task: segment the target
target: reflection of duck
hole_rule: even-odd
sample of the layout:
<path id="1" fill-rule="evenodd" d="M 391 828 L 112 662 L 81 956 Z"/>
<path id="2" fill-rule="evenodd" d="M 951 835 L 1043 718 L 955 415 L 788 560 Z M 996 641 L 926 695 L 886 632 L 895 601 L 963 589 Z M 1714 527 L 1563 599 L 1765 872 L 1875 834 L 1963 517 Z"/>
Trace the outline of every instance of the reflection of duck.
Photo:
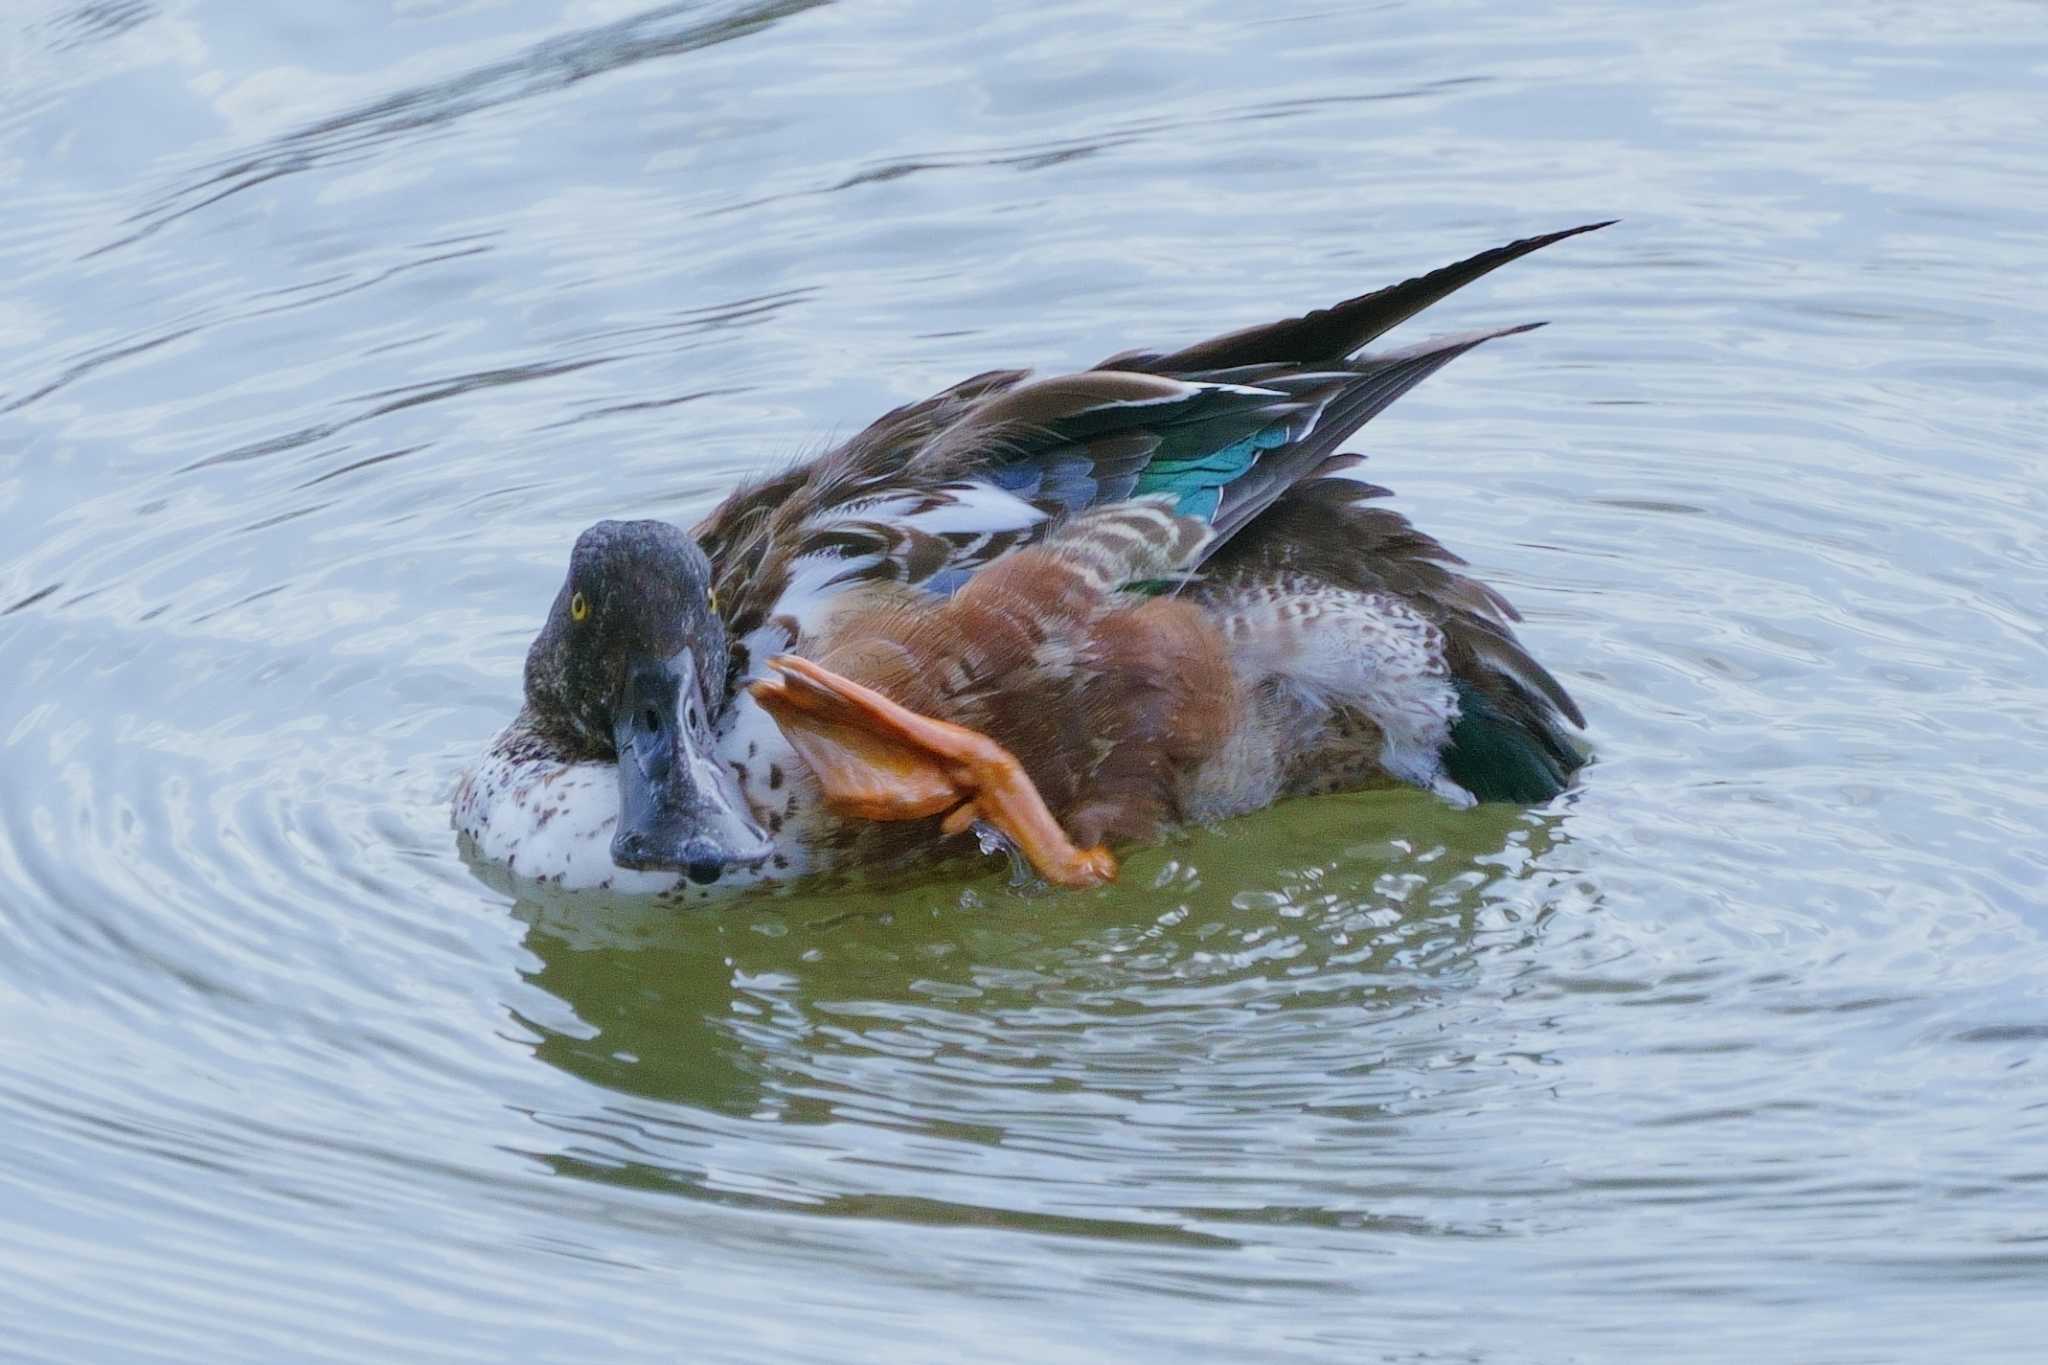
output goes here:
<path id="1" fill-rule="evenodd" d="M 534 1033 L 536 1058 L 607 1092 L 588 1112 L 556 1115 L 570 1131 L 593 1136 L 618 1123 L 617 1095 L 685 1107 L 692 1113 L 824 1123 L 841 1095 L 871 1114 L 880 1096 L 920 1093 L 928 1056 L 953 1066 L 964 1043 L 997 1086 L 1036 1089 L 1047 1067 L 1078 1074 L 1103 1061 L 1097 1029 L 1120 1022 L 1134 1046 L 1170 1058 L 1187 1034 L 1161 1025 L 1198 998 L 1253 1012 L 1346 1004 L 1369 1036 L 1358 1056 L 1405 1039 L 1440 1047 L 1442 1023 L 1416 1002 L 1456 1000 L 1483 969 L 1508 978 L 1537 941 L 1530 923 L 1551 899 L 1565 821 L 1497 804 L 1461 812 L 1385 791 L 1292 804 L 1132 855 L 1132 872 L 1106 898 L 1039 897 L 1027 915 L 985 913 L 980 891 L 933 873 L 885 880 L 886 896 L 830 878 L 714 916 L 676 915 L 664 904 L 530 887 L 511 912 L 525 926 L 523 978 L 548 999 L 514 996 L 521 1028 Z M 694 1121 L 683 1111 L 649 1110 L 630 1137 L 658 1165 L 688 1160 L 657 1140 L 658 1127 Z M 1359 839 L 1359 828 L 1391 828 L 1398 819 L 1400 838 Z M 1520 925 L 1504 930 L 1503 907 L 1519 912 Z M 885 1069 L 858 1078 L 862 1059 Z"/>
<path id="2" fill-rule="evenodd" d="M 1146 840 L 1167 826 L 1241 814 L 1288 795 L 1407 781 L 1454 802 L 1547 800 L 1583 761 L 1566 728 L 1584 722 L 1566 692 L 1514 640 L 1508 603 L 1453 567 L 1459 560 L 1376 501 L 1385 490 L 1333 475 L 1356 460 L 1337 449 L 1357 428 L 1449 359 L 1516 326 L 1356 357 L 1370 339 L 1495 267 L 1597 224 L 1518 242 L 1316 313 L 1218 337 L 1174 353 L 1128 352 L 1083 373 L 1027 383 L 1023 371 L 992 371 L 892 413 L 826 456 L 736 492 L 690 533 L 657 522 L 601 522 L 579 537 L 565 581 L 526 662 L 526 706 L 457 793 L 456 821 L 479 855 L 525 878 L 630 891 L 779 880 L 826 868 L 910 861 L 972 827 L 1012 843 L 1050 881 L 1085 886 L 1115 872 L 1103 842 Z"/>

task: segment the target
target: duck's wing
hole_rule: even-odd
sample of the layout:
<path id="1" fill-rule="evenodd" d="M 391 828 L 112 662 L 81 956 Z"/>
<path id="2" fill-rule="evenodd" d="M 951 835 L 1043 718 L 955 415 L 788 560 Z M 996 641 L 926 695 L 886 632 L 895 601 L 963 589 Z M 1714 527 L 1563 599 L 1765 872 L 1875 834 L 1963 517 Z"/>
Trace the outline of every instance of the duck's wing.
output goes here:
<path id="1" fill-rule="evenodd" d="M 934 586 L 949 571 L 958 577 L 1010 547 L 1030 540 L 1048 513 L 979 480 L 956 478 L 921 468 L 917 458 L 989 401 L 1022 383 L 1026 370 L 985 372 L 923 400 L 891 411 L 845 443 L 813 459 L 736 490 L 691 531 L 711 561 L 720 610 L 740 647 L 740 670 L 755 673 L 768 655 L 789 648 L 841 594 L 857 586 L 889 582 Z"/>
<path id="2" fill-rule="evenodd" d="M 1356 354 L 1370 341 L 1460 287 L 1544 246 L 1608 225 L 1595 223 L 1516 241 L 1426 274 L 1304 315 L 1230 333 L 1172 352 L 1125 352 L 1086 373 L 1011 385 L 977 403 L 917 458 L 922 470 L 982 480 L 1059 514 L 1131 496 L 1173 494 L 1180 512 L 1210 521 L 1217 550 L 1290 487 L 1318 471 L 1359 428 L 1444 364 L 1485 341 L 1531 329 L 1529 324 L 1443 337 L 1379 354 Z"/>
<path id="3" fill-rule="evenodd" d="M 693 531 L 712 560 L 722 610 L 747 656 L 742 668 L 790 644 L 851 590 L 890 582 L 946 594 L 1004 551 L 1039 540 L 1058 521 L 1087 507 L 1142 496 L 1171 496 L 1179 513 L 1209 522 L 1217 549 L 1295 484 L 1317 472 L 1358 428 L 1448 361 L 1487 340 L 1527 329 L 1528 325 L 1442 338 L 1378 355 L 1352 356 L 1359 346 L 1443 296 L 1523 254 L 1603 224 L 1593 224 L 1492 249 L 1443 269 L 1306 315 L 1229 334 L 1171 353 L 1128 352 L 1090 371 L 1027 382 L 1025 371 L 992 371 L 895 411 L 817 460 L 738 491 Z"/>
<path id="4" fill-rule="evenodd" d="M 719 607 L 740 647 L 742 676 L 819 629 L 848 594 L 890 585 L 948 596 L 999 555 L 1037 542 L 1064 520 L 1091 507 L 1153 494 L 1170 498 L 1178 513 L 1212 523 L 1223 509 L 1222 492 L 1270 454 L 1312 438 L 1319 415 L 1352 374 L 1284 376 L 1270 386 L 1198 381 L 1129 372 L 1095 371 L 1026 383 L 1014 372 L 985 376 L 893 414 L 817 460 L 735 494 L 692 532 L 712 560 Z"/>
<path id="5" fill-rule="evenodd" d="M 1256 364 L 1179 376 L 1105 370 L 1025 385 L 986 406 L 1018 445 L 1031 438 L 1040 448 L 990 461 L 982 476 L 999 487 L 1063 512 L 1133 496 L 1174 495 L 1181 515 L 1200 517 L 1213 525 L 1217 549 L 1291 486 L 1320 469 L 1357 430 L 1437 369 L 1483 342 L 1541 326 L 1535 323 L 1433 339 L 1403 349 L 1305 368 L 1291 363 Z"/>

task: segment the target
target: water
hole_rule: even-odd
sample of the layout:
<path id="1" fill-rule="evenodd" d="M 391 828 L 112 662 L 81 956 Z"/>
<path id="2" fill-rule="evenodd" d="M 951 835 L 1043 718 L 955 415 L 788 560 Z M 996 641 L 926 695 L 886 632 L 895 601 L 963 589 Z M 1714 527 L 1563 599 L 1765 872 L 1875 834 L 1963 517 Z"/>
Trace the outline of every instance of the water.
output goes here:
<path id="1" fill-rule="evenodd" d="M 2039 5 L 1036 6 L 429 0 L 252 7 L 215 0 L 25 0 L 0 19 L 0 549 L 0 1341 L 30 1360 L 2032 1360 L 2048 1323 L 2048 778 L 2048 495 L 2043 492 L 2048 40 Z M 979 368 L 1071 364 L 1311 306 L 1526 233 L 1619 214 L 1624 224 L 1511 267 L 1431 315 L 1438 330 L 1546 317 L 1556 325 L 1463 358 L 1369 429 L 1375 477 L 1529 612 L 1529 642 L 1587 705 L 1601 760 L 1552 810 L 1451 812 L 1412 792 L 1299 803 L 1133 857 L 1113 890 L 1029 899 L 986 877 L 697 913 L 510 902 L 459 862 L 445 811 L 456 771 L 516 705 L 518 664 L 579 527 L 606 514 L 694 517 L 729 483 Z"/>

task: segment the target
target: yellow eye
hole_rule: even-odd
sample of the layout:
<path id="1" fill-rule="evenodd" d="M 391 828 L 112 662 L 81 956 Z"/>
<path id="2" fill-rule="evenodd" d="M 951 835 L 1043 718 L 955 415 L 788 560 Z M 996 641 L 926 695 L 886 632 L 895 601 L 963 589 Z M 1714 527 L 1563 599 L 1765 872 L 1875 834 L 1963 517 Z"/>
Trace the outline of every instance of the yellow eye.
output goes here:
<path id="1" fill-rule="evenodd" d="M 586 598 L 580 591 L 571 596 L 570 611 L 573 621 L 580 622 L 584 620 L 589 616 L 589 605 Z"/>
<path id="2" fill-rule="evenodd" d="M 707 601 L 710 611 L 715 614 L 718 610 L 718 595 L 715 588 L 707 589 Z"/>

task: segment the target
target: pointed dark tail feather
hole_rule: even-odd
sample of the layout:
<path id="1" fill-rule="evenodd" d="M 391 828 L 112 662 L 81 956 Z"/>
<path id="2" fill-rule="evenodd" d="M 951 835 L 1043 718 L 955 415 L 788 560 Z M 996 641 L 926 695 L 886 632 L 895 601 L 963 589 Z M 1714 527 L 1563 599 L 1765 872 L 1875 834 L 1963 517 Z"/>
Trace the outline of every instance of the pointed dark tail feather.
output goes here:
<path id="1" fill-rule="evenodd" d="M 1417 345 L 1351 362 L 1346 367 L 1351 373 L 1319 415 L 1313 428 L 1298 442 L 1257 465 L 1226 490 L 1213 522 L 1216 534 L 1211 553 L 1293 486 L 1317 470 L 1363 425 L 1449 361 L 1487 341 L 1533 330 L 1546 324 L 1537 322 L 1428 340 Z"/>
<path id="2" fill-rule="evenodd" d="M 1170 354 L 1132 353 L 1105 361 L 1100 368 L 1176 374 L 1272 363 L 1315 365 L 1343 360 L 1397 324 L 1499 267 L 1558 241 L 1605 227 L 1619 220 L 1606 220 L 1524 239 L 1485 251 L 1457 263 L 1302 316 L 1231 332 Z"/>

